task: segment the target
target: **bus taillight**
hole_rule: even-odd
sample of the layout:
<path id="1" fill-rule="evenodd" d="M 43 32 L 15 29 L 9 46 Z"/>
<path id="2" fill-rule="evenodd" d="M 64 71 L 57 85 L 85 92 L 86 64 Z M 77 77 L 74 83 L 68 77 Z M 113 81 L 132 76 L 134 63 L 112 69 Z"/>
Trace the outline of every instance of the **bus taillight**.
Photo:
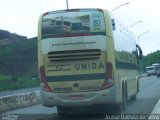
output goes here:
<path id="1" fill-rule="evenodd" d="M 45 74 L 45 70 L 44 66 L 41 66 L 39 71 L 40 73 L 39 72 L 40 78 L 40 85 L 43 90 L 48 92 L 52 92 L 52 90 L 49 86 L 46 81 Z"/>
<path id="2" fill-rule="evenodd" d="M 101 88 L 102 89 L 106 89 L 112 87 L 114 84 L 114 80 L 112 79 L 114 79 L 113 75 L 114 77 L 113 72 L 113 68 L 112 63 L 108 62 L 106 64 L 106 78 Z"/>
<path id="3" fill-rule="evenodd" d="M 49 12 L 47 12 L 43 14 L 43 16 L 48 15 Z"/>

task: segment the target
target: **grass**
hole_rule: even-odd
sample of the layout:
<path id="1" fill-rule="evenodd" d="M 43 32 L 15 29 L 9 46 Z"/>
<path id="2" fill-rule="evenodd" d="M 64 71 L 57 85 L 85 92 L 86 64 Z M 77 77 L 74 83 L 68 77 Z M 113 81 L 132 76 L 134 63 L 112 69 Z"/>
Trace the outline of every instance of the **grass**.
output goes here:
<path id="1" fill-rule="evenodd" d="M 1 45 L 0 48 L 0 73 L 3 74 L 21 76 L 25 75 L 27 72 L 32 70 L 33 72 L 34 76 L 36 73 L 37 75 L 37 40 L 35 39 L 30 39 L 32 40 L 20 41 L 16 41 L 13 43 L 12 43 L 5 45 Z M 32 69 L 33 69 L 35 70 L 33 71 Z M 32 76 L 32 73 L 31 74 Z"/>
<path id="2" fill-rule="evenodd" d="M 0 46 L 0 91 L 12 90 L 17 89 L 24 88 L 35 87 L 39 86 L 39 81 L 38 79 L 34 80 L 31 79 L 34 78 L 38 78 L 37 63 L 37 38 L 33 38 L 28 40 L 22 41 L 16 41 L 12 43 Z"/>
<path id="3" fill-rule="evenodd" d="M 38 79 L 34 80 L 31 79 L 33 78 L 27 77 L 16 77 L 10 76 L 0 75 L 0 92 L 3 91 L 12 90 L 24 88 L 35 87 L 39 86 L 39 81 Z"/>

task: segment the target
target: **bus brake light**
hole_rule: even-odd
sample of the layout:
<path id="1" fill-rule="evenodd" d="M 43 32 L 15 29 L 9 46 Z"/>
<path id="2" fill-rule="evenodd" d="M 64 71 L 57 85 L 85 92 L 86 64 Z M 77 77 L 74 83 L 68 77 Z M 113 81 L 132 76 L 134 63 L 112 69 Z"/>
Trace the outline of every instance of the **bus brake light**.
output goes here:
<path id="1" fill-rule="evenodd" d="M 40 74 L 39 72 L 40 76 L 40 85 L 43 90 L 48 92 L 52 92 L 53 91 L 49 86 L 46 81 L 45 74 L 45 70 L 44 66 L 41 66 L 40 69 Z"/>
<path id="2" fill-rule="evenodd" d="M 43 14 L 43 16 L 48 15 L 49 12 L 47 12 Z"/>
<path id="3" fill-rule="evenodd" d="M 113 68 L 112 63 L 108 62 L 106 64 L 106 78 L 101 88 L 102 90 L 105 89 L 112 87 L 114 85 L 114 81 L 113 78 L 114 80 L 113 73 Z"/>

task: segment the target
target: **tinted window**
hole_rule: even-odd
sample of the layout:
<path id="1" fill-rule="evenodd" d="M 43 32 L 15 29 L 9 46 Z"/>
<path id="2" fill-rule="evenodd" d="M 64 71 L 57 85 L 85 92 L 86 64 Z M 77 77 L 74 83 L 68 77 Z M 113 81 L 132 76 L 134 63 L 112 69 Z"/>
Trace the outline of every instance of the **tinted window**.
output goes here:
<path id="1" fill-rule="evenodd" d="M 103 12 L 94 10 L 80 10 L 78 11 L 68 11 L 51 12 L 43 17 L 42 26 L 42 36 L 48 36 L 52 35 L 52 36 L 56 35 L 73 34 L 86 34 L 84 33 L 103 35 L 105 34 L 105 25 L 104 21 Z"/>

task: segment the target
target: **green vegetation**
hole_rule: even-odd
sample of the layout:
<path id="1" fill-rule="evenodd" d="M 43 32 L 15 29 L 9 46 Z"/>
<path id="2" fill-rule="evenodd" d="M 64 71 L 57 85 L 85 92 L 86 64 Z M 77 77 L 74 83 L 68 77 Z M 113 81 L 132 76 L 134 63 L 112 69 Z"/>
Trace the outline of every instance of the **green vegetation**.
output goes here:
<path id="1" fill-rule="evenodd" d="M 14 89 L 30 87 L 39 86 L 38 76 L 37 65 L 37 38 L 33 38 L 31 39 L 11 42 L 10 44 L 2 45 L 0 45 L 0 84 L 0 91 L 6 90 L 10 90 Z M 36 80 L 32 80 L 32 78 L 36 78 Z"/>
<path id="2" fill-rule="evenodd" d="M 1 82 L 0 87 L 0 91 L 10 90 L 17 89 L 21 88 L 34 87 L 38 85 L 38 80 L 33 80 L 29 77 L 16 77 L 8 76 L 0 75 L 0 84 Z"/>
<path id="3" fill-rule="evenodd" d="M 155 63 L 160 63 L 160 52 L 158 49 L 158 51 L 151 53 L 143 57 L 143 59 L 141 63 L 142 63 L 142 66 L 144 73 L 145 71 L 146 66 L 150 66 Z"/>

